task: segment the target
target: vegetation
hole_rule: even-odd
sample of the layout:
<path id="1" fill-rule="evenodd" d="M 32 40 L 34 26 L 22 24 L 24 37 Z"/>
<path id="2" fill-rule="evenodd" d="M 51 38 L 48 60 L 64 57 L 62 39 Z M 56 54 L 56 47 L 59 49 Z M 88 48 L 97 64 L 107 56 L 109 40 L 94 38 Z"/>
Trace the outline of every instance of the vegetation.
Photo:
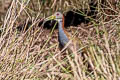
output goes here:
<path id="1" fill-rule="evenodd" d="M 116 0 L 107 0 L 103 2 L 103 0 L 92 0 L 88 2 L 81 2 L 81 0 L 63 0 L 65 1 L 59 0 L 8 0 L 8 2 L 4 0 L 2 0 L 0 5 L 1 7 L 0 16 L 0 79 L 3 80 L 119 80 L 120 78 L 120 18 L 120 13 L 119 15 L 120 9 L 120 2 Z M 84 47 L 89 47 L 88 55 L 86 56 L 85 61 L 81 60 L 81 54 L 73 54 L 75 53 L 68 54 L 67 51 L 68 50 L 62 51 L 59 48 L 58 38 L 57 35 L 57 29 L 51 28 L 53 29 L 49 29 L 43 28 L 43 25 L 38 26 L 41 21 L 45 18 L 52 14 L 56 11 L 60 11 L 64 13 L 65 13 L 70 10 L 73 11 L 77 10 L 78 12 L 82 11 L 83 15 L 90 21 L 87 23 L 82 23 L 80 24 L 76 27 L 71 27 L 66 28 L 66 30 L 75 29 L 77 37 L 86 45 L 80 48 L 80 50 Z M 89 7 L 94 7 L 95 11 L 95 14 L 89 15 L 89 12 L 91 12 L 91 8 Z M 26 25 L 22 25 L 23 29 L 18 31 L 17 26 L 24 23 Z M 29 25 L 30 27 L 26 30 L 24 29 L 29 21 L 31 21 L 31 25 Z M 87 60 L 91 66 L 92 70 L 88 70 L 88 64 L 84 64 L 86 63 Z M 97 5 L 95 6 L 91 6 L 90 3 L 94 3 Z M 5 7 L 8 6 L 7 8 Z M 88 11 L 83 11 L 86 10 Z"/>

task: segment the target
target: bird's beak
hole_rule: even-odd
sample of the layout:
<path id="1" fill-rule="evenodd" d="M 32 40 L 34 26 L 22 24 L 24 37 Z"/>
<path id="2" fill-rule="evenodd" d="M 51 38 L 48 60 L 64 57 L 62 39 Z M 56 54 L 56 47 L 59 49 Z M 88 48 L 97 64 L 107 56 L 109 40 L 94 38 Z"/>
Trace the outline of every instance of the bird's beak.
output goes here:
<path id="1" fill-rule="evenodd" d="M 56 18 L 53 14 L 52 16 L 47 17 L 45 20 L 45 21 L 52 20 Z"/>

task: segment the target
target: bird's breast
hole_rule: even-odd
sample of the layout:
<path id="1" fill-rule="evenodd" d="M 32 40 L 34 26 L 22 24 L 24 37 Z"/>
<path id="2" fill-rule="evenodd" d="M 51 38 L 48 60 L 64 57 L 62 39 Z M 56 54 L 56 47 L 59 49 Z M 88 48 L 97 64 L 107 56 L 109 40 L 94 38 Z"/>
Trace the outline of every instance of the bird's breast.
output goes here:
<path id="1" fill-rule="evenodd" d="M 65 46 L 67 44 L 69 40 L 63 29 L 59 28 L 58 37 L 59 43 L 63 46 Z"/>

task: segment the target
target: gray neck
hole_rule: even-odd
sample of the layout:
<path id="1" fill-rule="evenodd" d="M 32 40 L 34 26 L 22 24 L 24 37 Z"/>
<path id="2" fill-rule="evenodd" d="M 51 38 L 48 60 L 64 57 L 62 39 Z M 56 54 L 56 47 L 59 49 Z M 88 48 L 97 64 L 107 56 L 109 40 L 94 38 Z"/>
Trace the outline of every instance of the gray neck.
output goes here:
<path id="1" fill-rule="evenodd" d="M 65 46 L 65 43 L 66 45 L 69 40 L 67 36 L 64 31 L 62 26 L 64 25 L 62 25 L 63 23 L 61 18 L 59 21 L 58 19 L 58 35 L 59 41 L 62 46 Z"/>

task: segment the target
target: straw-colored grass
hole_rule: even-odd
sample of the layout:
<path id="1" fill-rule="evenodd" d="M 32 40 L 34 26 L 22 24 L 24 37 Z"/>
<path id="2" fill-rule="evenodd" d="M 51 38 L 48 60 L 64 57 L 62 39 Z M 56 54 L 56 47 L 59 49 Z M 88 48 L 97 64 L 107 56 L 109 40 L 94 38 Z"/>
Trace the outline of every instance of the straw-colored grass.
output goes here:
<path id="1" fill-rule="evenodd" d="M 52 12 L 59 10 L 59 8 L 63 12 L 65 12 L 72 9 L 76 9 L 80 10 L 79 3 L 77 3 L 81 0 L 66 0 L 62 2 L 61 0 L 51 0 L 50 2 L 45 0 L 34 0 L 37 2 L 33 2 L 33 0 L 12 0 L 11 4 L 7 10 L 5 14 L 3 22 L 1 22 L 0 29 L 2 32 L 0 35 L 0 80 L 119 80 L 120 78 L 120 16 L 119 11 L 120 13 L 119 7 L 113 10 L 113 6 L 110 2 L 109 5 L 103 5 L 112 10 L 116 14 L 107 14 L 103 8 L 102 6 L 101 8 L 102 3 L 98 0 L 98 4 L 97 4 L 96 8 L 98 12 L 96 15 L 97 16 L 96 20 L 91 18 L 93 17 L 84 15 L 90 19 L 90 24 L 86 26 L 79 25 L 76 28 L 72 27 L 65 30 L 69 30 L 68 31 L 72 28 L 72 29 L 76 29 L 76 33 L 77 37 L 85 44 L 81 46 L 80 50 L 85 47 L 86 48 L 87 55 L 85 55 L 85 60 L 83 61 L 80 53 L 73 52 L 69 53 L 67 49 L 63 51 L 59 50 L 57 30 L 56 31 L 53 26 L 53 30 L 44 29 L 43 26 L 38 27 L 38 22 L 40 22 L 40 19 L 47 17 L 52 14 L 54 13 Z M 32 23 L 27 31 L 21 31 L 21 32 L 17 30 L 18 22 L 19 24 L 21 20 L 27 24 L 28 20 L 32 20 Z M 92 70 L 88 70 L 88 61 L 90 65 Z M 120 2 L 117 2 L 117 6 L 119 6 Z M 108 4 L 109 0 L 107 0 L 106 4 L 107 2 Z M 21 27 L 25 27 L 27 25 L 25 25 Z"/>

